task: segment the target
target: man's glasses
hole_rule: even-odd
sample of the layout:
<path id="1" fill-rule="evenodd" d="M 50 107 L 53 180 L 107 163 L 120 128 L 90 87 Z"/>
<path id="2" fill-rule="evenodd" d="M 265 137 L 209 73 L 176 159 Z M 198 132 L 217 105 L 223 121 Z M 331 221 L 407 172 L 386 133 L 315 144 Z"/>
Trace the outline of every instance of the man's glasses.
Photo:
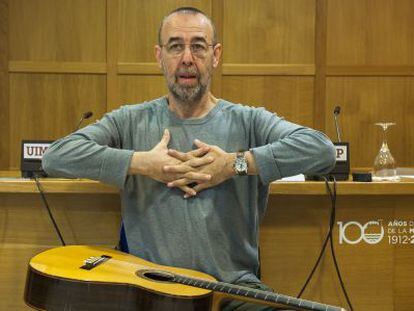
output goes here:
<path id="1" fill-rule="evenodd" d="M 183 44 L 185 43 L 171 43 L 163 45 L 160 46 L 164 48 L 169 55 L 176 57 L 183 55 L 186 46 L 189 46 L 191 54 L 195 57 L 199 58 L 203 58 L 207 55 L 209 47 L 213 47 L 216 45 L 212 44 L 208 44 L 203 42 L 198 42 L 200 43 Z"/>

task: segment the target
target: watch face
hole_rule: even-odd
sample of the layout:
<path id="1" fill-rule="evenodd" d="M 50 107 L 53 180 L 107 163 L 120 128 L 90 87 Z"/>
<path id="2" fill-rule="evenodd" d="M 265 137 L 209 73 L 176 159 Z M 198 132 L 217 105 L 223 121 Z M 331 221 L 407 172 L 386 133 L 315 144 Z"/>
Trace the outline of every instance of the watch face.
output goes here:
<path id="1" fill-rule="evenodd" d="M 234 168 L 237 174 L 240 175 L 245 175 L 247 174 L 248 166 L 246 159 L 243 157 L 237 157 L 235 162 L 234 164 Z"/>
<path id="2" fill-rule="evenodd" d="M 244 161 L 239 161 L 236 163 L 236 167 L 237 171 L 245 171 L 247 168 L 247 163 Z"/>

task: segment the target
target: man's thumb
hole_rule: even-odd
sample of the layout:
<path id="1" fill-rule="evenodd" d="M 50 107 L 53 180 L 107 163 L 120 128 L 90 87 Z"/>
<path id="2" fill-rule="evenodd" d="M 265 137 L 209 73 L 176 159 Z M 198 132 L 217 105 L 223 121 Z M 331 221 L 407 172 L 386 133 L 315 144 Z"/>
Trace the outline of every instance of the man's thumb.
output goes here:
<path id="1" fill-rule="evenodd" d="M 165 129 L 162 137 L 160 143 L 166 146 L 167 146 L 170 140 L 170 133 L 168 129 Z"/>

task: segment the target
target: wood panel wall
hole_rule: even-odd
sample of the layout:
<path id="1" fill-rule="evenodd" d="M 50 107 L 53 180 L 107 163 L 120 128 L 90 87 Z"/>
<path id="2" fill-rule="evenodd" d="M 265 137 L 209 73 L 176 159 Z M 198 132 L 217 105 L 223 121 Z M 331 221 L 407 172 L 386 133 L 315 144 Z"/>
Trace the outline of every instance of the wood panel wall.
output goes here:
<path id="1" fill-rule="evenodd" d="M 0 0 L 0 169 L 7 169 L 9 166 L 9 104 L 8 73 L 8 20 L 8 0 Z"/>
<path id="2" fill-rule="evenodd" d="M 182 1 L 106 0 L 0 0 L 0 34 L 2 43 L 0 49 L 0 105 L 1 109 L 0 158 L 0 169 L 19 169 L 20 141 L 24 139 L 55 139 L 72 131 L 82 112 L 93 110 L 94 116 L 89 123 L 125 103 L 137 103 L 164 95 L 166 91 L 165 82 L 153 56 L 153 47 L 156 43 L 158 26 L 163 16 L 178 6 L 191 5 L 199 8 L 212 16 L 224 49 L 222 64 L 214 75 L 213 90 L 216 95 L 230 100 L 256 106 L 263 106 L 290 120 L 325 131 L 333 140 L 336 136 L 333 121 L 333 109 L 337 104 L 342 107 L 340 119 L 343 139 L 350 142 L 352 167 L 370 167 L 380 145 L 380 131 L 373 123 L 384 120 L 398 123 L 390 132 L 389 144 L 399 166 L 413 166 L 414 149 L 410 146 L 414 136 L 414 79 L 414 2 L 410 0 L 225 0 Z"/>
<path id="3" fill-rule="evenodd" d="M 60 246 L 60 241 L 41 199 L 38 193 L 0 193 L 0 310 L 26 311 L 35 310 L 26 306 L 23 299 L 26 280 L 26 273 L 29 260 L 38 253 L 50 248 Z M 120 199 L 118 195 L 114 195 L 101 193 L 97 194 L 64 194 L 60 193 L 54 194 L 48 193 L 46 196 L 54 216 L 64 239 L 67 244 L 100 245 L 112 248 L 117 244 L 118 240 L 120 217 Z"/>
<path id="4" fill-rule="evenodd" d="M 372 124 L 382 120 L 397 122 L 396 126 L 390 130 L 389 141 L 390 148 L 400 166 L 413 166 L 414 152 L 412 145 L 414 137 L 414 129 L 412 125 L 414 118 L 414 21 L 412 17 L 414 10 L 414 2 L 410 0 L 346 0 L 329 0 L 327 12 L 326 111 L 332 111 L 335 105 L 341 105 L 343 109 L 342 121 L 343 129 L 343 138 L 351 142 L 353 165 L 366 166 L 371 164 L 378 150 L 381 138 L 379 129 Z M 330 135 L 334 133 L 333 123 L 329 119 L 331 114 L 326 114 L 326 130 Z"/>

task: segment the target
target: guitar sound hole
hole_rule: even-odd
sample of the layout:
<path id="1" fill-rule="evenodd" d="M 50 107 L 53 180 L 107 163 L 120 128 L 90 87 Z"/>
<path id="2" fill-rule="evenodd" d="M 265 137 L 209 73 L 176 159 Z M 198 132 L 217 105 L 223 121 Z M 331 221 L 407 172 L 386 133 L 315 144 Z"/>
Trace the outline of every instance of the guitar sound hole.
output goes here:
<path id="1" fill-rule="evenodd" d="M 174 279 L 174 275 L 167 272 L 162 271 L 150 270 L 145 270 L 143 271 L 139 271 L 136 273 L 140 276 L 153 281 L 162 282 L 169 282 L 173 283 Z"/>

